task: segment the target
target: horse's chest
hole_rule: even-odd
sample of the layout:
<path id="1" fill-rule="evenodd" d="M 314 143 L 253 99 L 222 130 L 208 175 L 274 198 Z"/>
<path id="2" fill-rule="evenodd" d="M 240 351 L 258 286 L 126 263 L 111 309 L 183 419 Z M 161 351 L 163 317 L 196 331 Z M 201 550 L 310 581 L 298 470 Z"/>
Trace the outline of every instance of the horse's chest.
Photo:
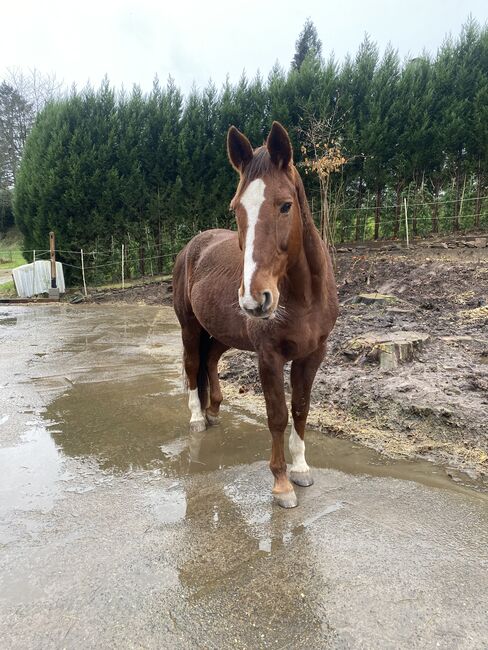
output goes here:
<path id="1" fill-rule="evenodd" d="M 307 356 L 316 350 L 324 339 L 323 332 L 313 325 L 304 323 L 300 328 L 292 332 L 284 332 L 277 342 L 277 346 L 280 350 L 284 358 L 288 360 L 292 360 L 302 358 Z"/>
<path id="2" fill-rule="evenodd" d="M 292 337 L 294 338 L 285 338 L 279 342 L 279 346 L 281 353 L 285 359 L 290 360 L 298 359 L 307 356 L 317 349 L 319 343 L 319 339 L 314 337 L 308 337 L 305 339 Z"/>

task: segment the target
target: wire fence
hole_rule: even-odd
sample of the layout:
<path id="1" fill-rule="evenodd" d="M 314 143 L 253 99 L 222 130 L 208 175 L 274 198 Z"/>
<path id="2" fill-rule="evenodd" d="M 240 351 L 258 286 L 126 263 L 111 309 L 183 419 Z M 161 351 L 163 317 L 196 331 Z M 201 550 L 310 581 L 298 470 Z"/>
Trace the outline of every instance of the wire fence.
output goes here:
<path id="1" fill-rule="evenodd" d="M 175 258 L 182 245 L 168 238 L 164 245 L 149 239 L 142 244 L 129 236 L 126 240 L 120 243 L 112 241 L 110 246 L 97 245 L 88 249 L 71 249 L 64 247 L 55 248 L 55 257 L 57 261 L 62 263 L 66 285 L 71 286 L 82 286 L 85 294 L 87 294 L 87 286 L 95 287 L 107 284 L 120 284 L 123 288 L 126 283 L 136 279 L 147 278 L 164 275 L 171 272 Z M 13 267 L 23 263 L 30 263 L 50 259 L 51 251 L 46 249 L 28 249 L 20 250 L 4 249 L 0 248 L 0 261 L 11 262 Z M 24 258 L 24 262 L 18 259 L 20 253 Z"/>
<path id="2" fill-rule="evenodd" d="M 330 196 L 327 208 L 328 230 L 331 234 L 335 244 L 356 240 L 365 241 L 373 239 L 396 239 L 405 240 L 409 237 L 425 237 L 431 234 L 444 234 L 474 230 L 488 230 L 487 194 L 475 187 L 468 192 L 465 187 L 461 193 L 457 193 L 454 187 L 437 195 L 423 189 L 413 190 L 407 187 L 401 194 L 388 190 L 384 196 L 371 193 L 364 195 L 359 206 L 350 206 L 351 198 L 340 193 Z M 321 211 L 315 210 L 313 214 L 315 221 L 319 224 L 324 217 Z"/>
<path id="3" fill-rule="evenodd" d="M 488 196 L 464 197 L 461 201 L 444 197 L 442 201 L 408 202 L 404 197 L 401 204 L 385 203 L 379 210 L 370 196 L 366 201 L 370 204 L 357 207 L 331 206 L 329 210 L 335 244 L 339 245 L 351 241 L 361 242 L 377 238 L 385 240 L 393 238 L 407 241 L 413 237 L 424 237 L 434 232 L 442 234 L 459 232 L 459 236 L 475 228 L 488 229 L 488 211 L 480 209 Z M 117 283 L 122 285 L 131 280 L 159 276 L 171 273 L 176 255 L 186 242 L 199 232 L 198 224 L 194 224 L 176 232 L 165 232 L 163 237 L 151 237 L 147 230 L 138 240 L 128 234 L 123 241 L 100 242 L 88 249 L 56 248 L 56 259 L 62 263 L 68 284 L 86 287 Z M 14 261 L 21 254 L 27 262 L 49 259 L 50 249 L 22 250 L 0 249 L 0 262 Z M 311 213 L 319 225 L 321 212 L 316 210 Z"/>

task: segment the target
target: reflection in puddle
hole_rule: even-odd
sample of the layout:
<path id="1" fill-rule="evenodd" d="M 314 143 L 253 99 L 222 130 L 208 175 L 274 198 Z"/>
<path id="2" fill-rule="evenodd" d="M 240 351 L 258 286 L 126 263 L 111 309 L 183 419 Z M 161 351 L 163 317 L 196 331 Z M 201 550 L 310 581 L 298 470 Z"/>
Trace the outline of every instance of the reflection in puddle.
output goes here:
<path id="1" fill-rule="evenodd" d="M 55 498 L 59 493 L 57 482 L 60 475 L 61 460 L 54 441 L 42 426 L 34 426 L 23 435 L 21 444 L 14 447 L 0 448 L 0 520 L 8 519 L 8 515 L 15 511 L 30 512 L 36 511 L 47 512 L 52 509 Z"/>

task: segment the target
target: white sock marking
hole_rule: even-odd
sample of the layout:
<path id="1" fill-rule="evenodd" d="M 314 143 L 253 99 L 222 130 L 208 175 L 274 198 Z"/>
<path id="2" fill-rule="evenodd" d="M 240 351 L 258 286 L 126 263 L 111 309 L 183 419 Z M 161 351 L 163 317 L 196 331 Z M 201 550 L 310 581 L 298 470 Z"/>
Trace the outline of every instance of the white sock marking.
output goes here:
<path id="1" fill-rule="evenodd" d="M 204 419 L 198 394 L 198 389 L 189 390 L 189 399 L 188 406 L 191 412 L 191 417 L 190 422 L 200 421 Z"/>
<path id="2" fill-rule="evenodd" d="M 240 200 L 247 213 L 247 228 L 245 246 L 243 280 L 244 295 L 239 297 L 239 303 L 241 308 L 254 309 L 259 306 L 250 293 L 252 278 L 256 269 L 256 263 L 254 259 L 254 251 L 255 229 L 260 209 L 264 199 L 265 184 L 262 179 L 256 179 L 249 184 Z"/>
<path id="3" fill-rule="evenodd" d="M 304 472 L 309 471 L 309 467 L 305 459 L 305 443 L 298 435 L 296 431 L 293 422 L 291 426 L 291 431 L 289 439 L 289 449 L 292 456 L 292 465 L 289 471 L 298 472 Z"/>

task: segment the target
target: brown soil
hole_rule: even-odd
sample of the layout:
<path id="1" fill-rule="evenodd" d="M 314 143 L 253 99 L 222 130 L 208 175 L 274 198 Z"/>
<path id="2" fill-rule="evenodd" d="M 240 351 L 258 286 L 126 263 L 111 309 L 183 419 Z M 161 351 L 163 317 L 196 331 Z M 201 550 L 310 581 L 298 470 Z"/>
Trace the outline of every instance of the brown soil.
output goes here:
<path id="1" fill-rule="evenodd" d="M 318 373 L 313 392 L 309 424 L 336 435 L 355 439 L 389 455 L 420 456 L 445 463 L 473 474 L 488 474 L 488 258 L 485 249 L 472 258 L 462 254 L 433 258 L 432 251 L 344 253 L 337 256 L 337 279 L 341 313 L 328 344 L 328 356 Z M 427 332 L 430 338 L 410 363 L 401 364 L 396 369 L 385 371 L 366 354 L 351 359 L 349 341 L 367 332 L 403 331 Z M 241 393 L 260 393 L 256 364 L 248 353 L 238 352 L 229 357 L 221 374 L 223 380 L 237 382 Z M 354 298 L 362 292 L 394 295 L 397 301 L 379 305 L 356 303 Z"/>
<path id="2" fill-rule="evenodd" d="M 143 304 L 156 305 L 161 304 L 168 305 L 172 305 L 172 285 L 168 282 L 156 282 L 132 287 L 125 289 L 111 289 L 92 292 L 87 302 L 104 303 L 115 303 L 120 302 L 132 304 Z"/>
<path id="3" fill-rule="evenodd" d="M 341 437 L 351 438 L 392 456 L 421 456 L 476 475 L 488 475 L 488 249 L 459 248 L 452 250 L 419 247 L 409 250 L 352 249 L 338 253 L 336 274 L 342 313 L 329 340 L 328 357 L 319 371 L 313 391 L 309 425 Z M 361 354 L 351 358 L 349 341 L 370 331 L 379 332 L 415 331 L 429 334 L 429 340 L 414 355 L 413 361 L 401 364 L 393 370 L 381 370 L 373 355 Z M 263 409 L 263 400 L 257 397 L 261 391 L 254 354 L 232 351 L 224 357 L 220 368 L 227 399 L 246 400 L 255 409 Z M 140 287 L 96 297 L 97 301 L 122 301 L 150 303 L 171 303 L 170 287 L 166 284 Z M 378 305 L 355 302 L 355 296 L 364 292 L 394 295 L 397 300 Z"/>

